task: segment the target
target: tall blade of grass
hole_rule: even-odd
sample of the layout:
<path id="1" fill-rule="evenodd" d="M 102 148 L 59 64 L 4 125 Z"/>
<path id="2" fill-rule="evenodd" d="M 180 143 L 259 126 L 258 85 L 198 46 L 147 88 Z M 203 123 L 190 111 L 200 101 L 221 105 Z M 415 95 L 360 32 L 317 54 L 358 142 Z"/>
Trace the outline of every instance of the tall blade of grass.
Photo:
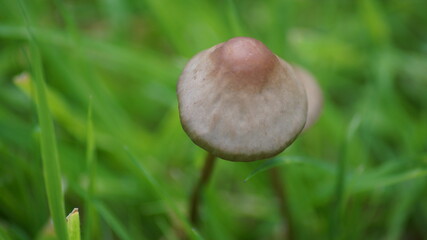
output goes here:
<path id="1" fill-rule="evenodd" d="M 4 230 L 0 225 L 0 239 L 5 240 L 9 240 L 10 238 L 6 231 L 7 230 Z"/>
<path id="2" fill-rule="evenodd" d="M 231 240 L 235 238 L 232 233 L 232 221 L 233 221 L 228 212 L 224 207 L 224 203 L 222 197 L 212 185 L 207 187 L 206 192 L 204 198 L 205 205 L 204 210 L 205 211 L 204 215 L 209 217 L 204 219 L 203 228 L 203 233 L 211 239 Z"/>
<path id="3" fill-rule="evenodd" d="M 82 239 L 79 237 L 81 236 L 80 231 L 80 222 L 79 213 L 77 208 L 75 208 L 67 217 L 67 226 L 69 237 L 70 240 L 78 240 Z"/>
<path id="4" fill-rule="evenodd" d="M 128 233 L 126 229 L 121 223 L 111 212 L 103 203 L 95 200 L 93 204 L 99 213 L 103 218 L 110 226 L 119 237 L 120 239 L 125 240 L 133 240 L 133 239 Z"/>
<path id="5" fill-rule="evenodd" d="M 372 178 L 366 178 L 370 175 L 367 175 L 352 179 L 349 183 L 352 186 L 348 193 L 354 194 L 375 189 L 382 188 L 401 183 L 412 180 L 423 178 L 427 176 L 427 168 L 415 168 L 413 169 L 394 174 L 390 174 L 385 176 L 381 176 Z"/>
<path id="6" fill-rule="evenodd" d="M 108 207 L 100 201 L 93 199 L 89 198 L 89 197 L 86 191 L 75 183 L 71 182 L 70 183 L 70 188 L 78 195 L 82 198 L 87 200 L 90 201 L 94 209 L 105 221 L 108 225 L 120 239 L 125 240 L 133 240 L 133 239 L 127 230 L 121 223 L 119 219 L 115 216 L 114 215 Z"/>
<path id="7" fill-rule="evenodd" d="M 31 139 L 29 138 L 31 129 L 28 125 L 26 125 L 24 121 L 17 116 L 9 113 L 11 112 L 3 108 L 0 104 L 0 138 L 4 141 L 14 145 L 19 146 L 24 149 L 31 145 Z"/>
<path id="8" fill-rule="evenodd" d="M 336 177 L 334 198 L 332 207 L 330 225 L 330 239 L 340 239 L 342 224 L 342 215 L 345 202 L 345 197 L 347 185 L 346 183 L 347 167 L 347 152 L 348 146 L 351 142 L 361 123 L 361 119 L 359 115 L 355 115 L 349 125 L 345 139 L 341 147 L 337 167 L 337 173 Z"/>
<path id="9" fill-rule="evenodd" d="M 191 227 L 189 222 L 178 209 L 176 205 L 172 200 L 172 199 L 163 189 L 163 188 L 153 177 L 146 169 L 137 159 L 135 155 L 125 146 L 125 151 L 126 151 L 132 163 L 136 167 L 137 173 L 139 178 L 146 178 L 143 180 L 147 180 L 151 187 L 163 202 L 164 200 L 165 208 L 168 209 L 178 217 L 181 221 L 183 225 L 184 229 L 191 239 L 199 239 L 199 236 L 197 236 L 195 231 L 193 231 Z M 181 230 L 180 228 L 176 230 Z"/>
<path id="10" fill-rule="evenodd" d="M 245 36 L 245 33 L 242 27 L 238 14 L 234 0 L 227 0 L 227 16 L 229 24 L 231 28 L 231 32 L 233 37 L 240 36 Z"/>
<path id="11" fill-rule="evenodd" d="M 60 239 L 67 239 L 67 234 L 65 220 L 65 210 L 61 182 L 61 172 L 57 149 L 57 145 L 53 126 L 53 122 L 50 113 L 46 97 L 45 87 L 40 54 L 38 48 L 33 41 L 31 44 L 31 58 L 32 70 L 34 75 L 37 113 L 39 120 L 40 127 L 41 147 L 45 185 L 47 193 L 50 211 L 52 216 L 56 232 Z"/>
<path id="12" fill-rule="evenodd" d="M 0 140 L 0 160 L 2 166 L 7 166 L 7 172 L 16 179 L 18 185 L 13 186 L 10 190 L 16 198 L 11 199 L 12 206 L 7 206 L 8 201 L 4 198 L 10 198 L 7 189 L 3 189 L 4 185 L 0 183 L 0 190 L 3 194 L 0 194 L 0 206 L 2 206 L 2 213 L 4 217 L 7 211 L 9 216 L 15 216 L 21 218 L 13 221 L 20 222 L 25 221 L 24 219 L 31 223 L 31 229 L 27 229 L 27 232 L 34 233 L 40 230 L 38 224 L 44 222 L 46 219 L 46 213 L 48 210 L 44 203 L 45 197 L 43 179 L 41 176 L 41 167 L 38 166 L 38 162 L 28 161 L 17 154 L 10 145 L 4 146 L 2 140 Z M 0 173 L 0 182 L 3 177 L 8 177 Z M 0 165 L 0 170 L 5 170 L 1 167 Z M 34 206 L 44 206 L 35 208 Z M 15 210 L 15 214 L 10 212 Z M 31 198 L 27 197 L 31 194 Z M 21 204 L 15 204 L 19 202 Z"/>
<path id="13" fill-rule="evenodd" d="M 134 123 L 116 100 L 108 95 L 109 90 L 100 76 L 95 72 L 91 66 L 92 62 L 89 61 L 87 52 L 79 47 L 67 54 L 63 55 L 48 54 L 49 50 L 44 50 L 48 53 L 45 55 L 54 59 L 60 57 L 67 64 L 70 69 L 73 66 L 79 70 L 71 77 L 70 74 L 65 74 L 68 81 L 64 81 L 79 93 L 84 93 L 93 95 L 92 103 L 96 108 L 98 115 L 103 117 L 108 128 L 113 131 L 115 136 L 122 139 L 129 139 L 132 143 L 132 139 L 137 139 L 133 142 L 139 142 L 144 139 L 149 137 L 149 134 L 141 129 L 136 125 L 133 127 L 126 128 L 125 126 L 132 126 Z M 81 38 L 79 33 L 75 26 L 73 16 L 72 14 L 60 0 L 55 0 L 62 15 L 66 21 L 68 30 L 68 35 L 67 39 L 70 40 L 79 46 L 85 43 Z M 63 69 L 63 73 L 68 73 L 67 68 L 63 68 L 64 63 L 63 63 L 56 66 Z M 111 51 L 107 51 L 109 56 L 113 55 Z M 78 79 L 84 79 L 87 81 L 75 81 Z M 142 149 L 142 145 L 137 149 Z M 144 141 L 148 142 L 148 139 Z M 117 52 L 122 53 L 122 51 Z"/>
<path id="14" fill-rule="evenodd" d="M 78 43 L 71 41 L 69 37 L 61 32 L 48 29 L 32 28 L 33 33 L 37 38 L 41 42 L 58 47 L 72 48 L 74 52 L 78 51 L 86 53 L 97 53 L 95 54 L 85 54 L 87 55 L 77 54 L 85 61 L 89 60 L 94 64 L 103 68 L 114 69 L 136 77 L 141 80 L 145 81 L 156 82 L 162 81 L 162 84 L 167 84 L 171 86 L 175 83 L 175 79 L 180 72 L 180 68 L 170 60 L 169 56 L 160 54 L 148 48 L 140 47 L 138 52 L 133 51 L 126 48 L 103 42 L 83 36 L 80 37 Z M 28 40 L 29 38 L 23 27 L 18 26 L 0 25 L 0 37 L 7 39 L 22 40 Z M 146 78 L 141 78 L 141 75 L 150 76 Z M 164 71 L 164 69 L 169 69 L 169 71 Z"/>
<path id="15" fill-rule="evenodd" d="M 280 56 L 288 58 L 292 49 L 288 45 L 288 43 L 286 39 L 286 35 L 294 20 L 294 9 L 295 1 L 288 1 L 272 0 L 268 2 L 271 3 L 270 4 L 273 21 L 271 25 L 267 26 L 270 30 L 266 39 L 271 50 Z"/>
<path id="16" fill-rule="evenodd" d="M 323 171 L 333 174 L 335 170 L 334 171 L 333 166 L 321 161 L 310 159 L 305 157 L 297 156 L 279 156 L 281 157 L 276 157 L 268 160 L 263 163 L 263 164 L 253 171 L 251 172 L 249 176 L 245 178 L 245 182 L 249 181 L 252 178 L 260 173 L 264 172 L 272 168 L 283 165 L 289 165 L 293 164 L 298 165 L 304 165 L 311 166 Z"/>
<path id="17" fill-rule="evenodd" d="M 388 45 L 390 41 L 390 29 L 385 18 L 383 13 L 381 10 L 382 8 L 378 2 L 378 1 L 363 0 L 358 2 L 359 4 L 360 13 L 361 17 L 365 24 L 368 30 L 373 42 L 379 46 L 383 47 Z"/>
<path id="18" fill-rule="evenodd" d="M 178 240 L 180 239 L 176 236 L 175 235 L 171 229 L 169 229 L 169 224 L 165 221 L 167 220 L 163 218 L 159 218 L 157 219 L 156 220 L 156 225 L 158 226 L 162 233 L 164 239 L 173 240 Z"/>
<path id="19" fill-rule="evenodd" d="M 32 240 L 19 226 L 11 224 L 7 224 L 3 225 L 3 224 L 4 223 L 0 224 L 0 239 L 3 240 Z"/>
<path id="20" fill-rule="evenodd" d="M 48 105 L 45 86 L 41 56 L 37 44 L 36 40 L 32 34 L 30 21 L 26 12 L 25 6 L 21 0 L 19 2 L 19 3 L 27 25 L 27 29 L 30 36 L 30 56 L 29 60 L 34 77 L 35 85 L 36 105 L 40 128 L 40 139 L 43 167 L 43 172 L 49 207 L 52 217 L 56 233 L 59 239 L 64 240 L 68 240 L 67 228 L 66 226 L 64 201 L 61 183 L 61 173 L 53 122 Z"/>
<path id="21" fill-rule="evenodd" d="M 74 36 L 76 35 L 77 27 L 72 15 L 65 6 L 64 1 L 60 0 L 56 0 L 54 1 L 60 13 L 59 16 L 62 17 L 65 23 L 65 26 L 67 31 L 70 36 Z"/>
<path id="22" fill-rule="evenodd" d="M 395 240 L 405 238 L 402 235 L 405 229 L 404 228 L 408 218 L 408 216 L 414 208 L 414 204 L 419 196 L 421 191 L 425 188 L 426 184 L 425 177 L 424 179 L 412 182 L 404 186 L 401 190 L 402 194 L 399 194 L 395 200 L 388 226 L 387 233 L 387 239 L 391 240 Z"/>
<path id="23" fill-rule="evenodd" d="M 335 183 L 335 190 L 332 211 L 331 221 L 330 228 L 331 226 L 330 233 L 330 239 L 339 239 L 341 230 L 341 217 L 343 210 L 342 210 L 344 203 L 344 197 L 346 189 L 345 179 L 347 168 L 346 154 L 347 152 L 347 142 L 345 142 L 341 148 L 341 151 L 339 155 L 339 159 L 337 165 L 337 173 Z"/>
<path id="24" fill-rule="evenodd" d="M 185 32 L 185 21 L 188 17 L 188 15 L 193 16 L 189 13 L 184 14 L 184 11 L 188 8 L 183 5 L 178 3 L 177 1 L 155 0 L 146 0 L 137 2 L 145 2 L 146 7 L 148 8 L 155 18 L 156 22 L 158 22 L 159 26 L 167 37 L 168 40 L 173 44 L 175 49 L 181 54 L 185 56 L 190 56 L 192 52 L 192 47 L 186 41 L 182 41 L 182 37 L 181 33 Z M 173 11 L 169 10 L 173 9 Z"/>
<path id="25" fill-rule="evenodd" d="M 56 122 L 59 124 L 71 134 L 81 141 L 86 141 L 88 136 L 87 122 L 74 111 L 73 110 L 70 105 L 61 95 L 53 89 L 46 87 L 47 97 L 47 102 L 48 100 L 50 110 Z M 115 141 L 105 128 L 99 127 L 97 130 L 96 144 L 97 148 L 104 150 L 113 154 L 118 151 L 114 141 Z M 36 101 L 34 94 L 31 93 L 34 85 L 33 81 L 27 73 L 24 73 L 15 78 L 14 83 L 27 95 L 34 101 Z M 0 125 L 1 127 L 3 118 L 0 118 Z M 93 99 L 91 96 L 91 105 L 93 105 Z M 2 112 L 0 108 L 0 117 Z"/>
<path id="26" fill-rule="evenodd" d="M 94 228 L 95 222 L 95 213 L 91 199 L 93 199 L 96 176 L 96 164 L 97 166 L 95 155 L 95 135 L 93 127 L 92 112 L 92 97 L 89 98 L 89 103 L 87 121 L 87 127 L 86 125 L 87 133 L 86 148 L 87 150 L 86 155 L 86 159 L 88 180 L 87 193 L 88 197 L 85 200 L 85 205 L 86 209 L 85 220 L 84 239 L 86 240 L 93 239 L 93 233 L 92 229 Z"/>
<path id="27" fill-rule="evenodd" d="M 37 112 L 40 126 L 41 148 L 45 183 L 48 199 L 50 211 L 52 216 L 56 232 L 60 239 L 67 239 L 67 234 L 65 220 L 65 211 L 63 195 L 61 183 L 61 173 L 53 124 L 46 97 L 45 86 L 42 69 L 40 54 L 37 47 L 34 42 L 31 45 L 31 61 L 35 82 L 35 88 Z"/>
<path id="28" fill-rule="evenodd" d="M 195 237 L 196 240 L 204 240 L 204 239 L 196 229 L 192 229 L 192 232 Z"/>

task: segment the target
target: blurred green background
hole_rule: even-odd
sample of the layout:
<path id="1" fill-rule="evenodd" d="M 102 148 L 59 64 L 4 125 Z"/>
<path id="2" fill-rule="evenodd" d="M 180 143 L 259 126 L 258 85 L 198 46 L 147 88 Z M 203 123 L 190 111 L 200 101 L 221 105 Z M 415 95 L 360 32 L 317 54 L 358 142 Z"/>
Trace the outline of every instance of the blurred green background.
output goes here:
<path id="1" fill-rule="evenodd" d="M 427 239 L 427 2 L 423 0 L 360 0 L 356 1 L 276 0 L 256 1 L 228 0 L 0 0 L 0 239 L 52 239 L 52 229 L 46 191 L 46 186 L 56 196 L 60 196 L 56 164 L 59 160 L 65 207 L 61 207 L 62 199 L 56 199 L 57 220 L 77 206 L 80 211 L 83 239 L 179 239 L 184 233 L 194 239 L 280 239 L 282 221 L 267 173 L 259 170 L 249 181 L 243 181 L 265 162 L 237 163 L 219 160 L 203 200 L 201 228 L 190 230 L 187 215 L 187 204 L 190 192 L 199 175 L 205 153 L 191 142 L 180 127 L 175 90 L 177 80 L 186 62 L 196 53 L 235 36 L 249 36 L 261 40 L 275 53 L 290 62 L 303 66 L 315 75 L 324 91 L 325 101 L 322 115 L 317 123 L 274 161 L 274 166 L 282 172 L 296 239 Z M 45 184 L 42 166 L 52 179 Z M 54 119 L 54 135 L 49 126 L 50 116 Z M 47 157 L 43 166 L 41 144 Z"/>

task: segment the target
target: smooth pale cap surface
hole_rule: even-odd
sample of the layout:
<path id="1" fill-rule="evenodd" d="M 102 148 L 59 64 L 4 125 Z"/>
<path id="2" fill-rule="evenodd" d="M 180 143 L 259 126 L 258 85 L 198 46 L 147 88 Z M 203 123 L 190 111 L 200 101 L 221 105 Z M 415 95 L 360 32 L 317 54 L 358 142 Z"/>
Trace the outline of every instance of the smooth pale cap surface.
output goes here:
<path id="1" fill-rule="evenodd" d="M 292 143 L 304 126 L 306 120 L 307 104 L 303 85 L 297 81 L 291 66 L 276 56 L 261 42 L 252 38 L 238 37 L 201 52 L 192 58 L 186 66 L 179 80 L 177 89 L 181 123 L 185 131 L 196 144 L 220 158 L 233 161 L 250 161 L 272 157 L 279 153 Z"/>
<path id="2" fill-rule="evenodd" d="M 298 66 L 293 65 L 294 72 L 298 80 L 299 80 L 303 83 L 307 97 L 307 120 L 303 130 L 304 131 L 312 126 L 316 122 L 320 115 L 323 105 L 323 94 L 321 88 L 312 74 L 303 68 Z"/>

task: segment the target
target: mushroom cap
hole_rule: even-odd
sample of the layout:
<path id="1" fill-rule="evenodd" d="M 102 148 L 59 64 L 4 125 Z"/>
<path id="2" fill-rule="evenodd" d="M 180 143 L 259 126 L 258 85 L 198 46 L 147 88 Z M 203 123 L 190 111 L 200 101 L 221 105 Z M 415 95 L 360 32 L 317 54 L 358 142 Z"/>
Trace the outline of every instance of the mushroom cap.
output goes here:
<path id="1" fill-rule="evenodd" d="M 199 53 L 188 62 L 178 82 L 177 89 L 180 117 L 183 128 L 193 142 L 216 156 L 230 161 L 252 161 L 272 157 L 281 152 L 294 141 L 305 125 L 307 110 L 307 103 L 303 85 L 296 78 L 290 65 L 272 53 L 264 44 L 257 40 L 245 37 L 236 37 Z"/>
<path id="2" fill-rule="evenodd" d="M 316 122 L 320 115 L 321 111 L 323 107 L 323 94 L 321 88 L 312 74 L 303 68 L 298 66 L 293 65 L 294 72 L 298 80 L 302 82 L 304 86 L 307 98 L 307 119 L 303 131 L 307 130 L 309 128 Z"/>

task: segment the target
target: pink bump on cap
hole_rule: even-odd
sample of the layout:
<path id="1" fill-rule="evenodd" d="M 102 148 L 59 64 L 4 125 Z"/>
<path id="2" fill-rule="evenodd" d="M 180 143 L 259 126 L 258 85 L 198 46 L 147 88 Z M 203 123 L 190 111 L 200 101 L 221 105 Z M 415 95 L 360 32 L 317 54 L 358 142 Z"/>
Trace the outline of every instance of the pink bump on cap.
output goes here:
<path id="1" fill-rule="evenodd" d="M 277 59 L 273 53 L 261 42 L 255 39 L 246 37 L 237 37 L 232 39 L 231 39 L 220 46 L 216 49 L 213 55 L 216 61 L 222 66 L 235 74 L 242 75 L 259 75 L 268 74 L 274 67 Z"/>

